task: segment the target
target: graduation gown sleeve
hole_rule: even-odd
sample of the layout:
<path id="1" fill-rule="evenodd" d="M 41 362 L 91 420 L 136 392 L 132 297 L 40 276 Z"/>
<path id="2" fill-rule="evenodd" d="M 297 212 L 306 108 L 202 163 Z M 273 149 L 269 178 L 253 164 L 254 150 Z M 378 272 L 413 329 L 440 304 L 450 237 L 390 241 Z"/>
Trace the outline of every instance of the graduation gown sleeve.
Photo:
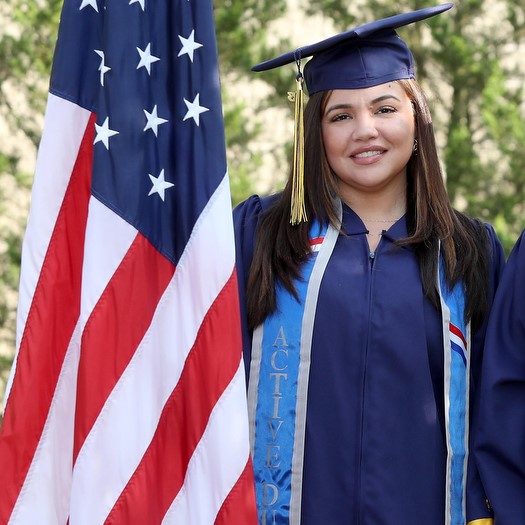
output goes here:
<path id="1" fill-rule="evenodd" d="M 233 212 L 233 216 L 235 232 L 236 254 L 236 268 L 238 279 L 239 292 L 241 312 L 241 318 L 245 368 L 247 377 L 250 368 L 251 350 L 251 339 L 252 335 L 247 326 L 245 305 L 246 303 L 246 286 L 249 270 L 253 256 L 256 231 L 263 213 L 275 200 L 275 196 L 266 197 L 262 198 L 257 195 L 253 195 L 238 205 Z"/>
<path id="2" fill-rule="evenodd" d="M 520 237 L 510 255 L 497 291 L 488 326 L 481 379 L 479 412 L 474 447 L 474 454 L 488 498 L 494 511 L 496 525 L 514 525 L 525 523 L 525 252 L 525 231 Z"/>
<path id="3" fill-rule="evenodd" d="M 473 524 L 477 525 L 476 519 L 492 514 L 486 492 L 481 481 L 479 472 L 473 453 L 469 456 L 467 494 L 467 525 Z M 484 361 L 484 348 L 487 331 L 488 320 L 486 320 L 480 328 L 473 334 L 472 345 L 471 378 L 470 390 L 472 414 L 475 414 L 479 402 L 481 369 Z M 489 308 L 493 305 L 496 291 L 499 285 L 505 264 L 505 256 L 503 248 L 492 226 L 486 225 L 489 238 Z M 470 449 L 473 450 L 476 432 L 476 417 L 474 416 L 471 426 L 470 441 Z M 479 525 L 485 525 L 482 521 Z M 492 523 L 492 520 L 485 523 Z"/>

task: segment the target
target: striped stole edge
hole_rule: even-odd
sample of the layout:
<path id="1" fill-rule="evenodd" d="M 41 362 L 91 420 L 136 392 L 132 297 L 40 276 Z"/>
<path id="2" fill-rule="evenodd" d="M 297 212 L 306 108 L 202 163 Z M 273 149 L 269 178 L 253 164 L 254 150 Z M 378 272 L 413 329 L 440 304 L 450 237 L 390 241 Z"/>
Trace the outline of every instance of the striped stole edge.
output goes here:
<path id="1" fill-rule="evenodd" d="M 466 525 L 466 483 L 469 448 L 469 399 L 471 335 L 470 324 L 466 325 L 464 321 L 465 301 L 463 286 L 460 281 L 451 291 L 446 282 L 443 262 L 440 257 L 438 283 L 442 314 L 444 354 L 444 394 L 447 458 L 446 467 L 445 506 L 445 525 Z"/>

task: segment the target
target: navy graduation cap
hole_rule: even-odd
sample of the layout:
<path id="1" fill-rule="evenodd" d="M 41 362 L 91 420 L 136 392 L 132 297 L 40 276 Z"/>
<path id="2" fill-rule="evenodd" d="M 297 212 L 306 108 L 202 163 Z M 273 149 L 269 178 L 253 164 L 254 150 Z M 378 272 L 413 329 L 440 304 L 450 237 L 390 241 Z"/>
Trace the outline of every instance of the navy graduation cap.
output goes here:
<path id="1" fill-rule="evenodd" d="M 300 70 L 300 61 L 304 58 L 313 57 L 304 67 L 304 78 L 309 94 L 331 89 L 347 89 L 364 88 L 399 79 L 414 78 L 414 63 L 412 54 L 405 42 L 398 35 L 394 29 L 432 17 L 453 7 L 453 3 L 443 4 L 393 16 L 368 23 L 346 31 L 311 45 L 297 49 L 254 66 L 252 71 L 264 71 L 295 62 Z"/>

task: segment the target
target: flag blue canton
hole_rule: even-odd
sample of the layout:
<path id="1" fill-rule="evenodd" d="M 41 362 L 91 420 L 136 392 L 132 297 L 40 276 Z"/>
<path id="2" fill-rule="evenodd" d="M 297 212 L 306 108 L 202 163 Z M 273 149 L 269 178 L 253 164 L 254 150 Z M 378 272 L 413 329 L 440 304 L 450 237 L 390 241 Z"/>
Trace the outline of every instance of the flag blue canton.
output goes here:
<path id="1" fill-rule="evenodd" d="M 185 247 L 197 219 L 226 172 L 225 144 L 212 3 L 188 0 L 133 0 L 126 2 L 87 0 L 65 1 L 51 80 L 50 92 L 72 101 L 96 114 L 92 191 L 94 196 L 135 227 L 165 256 L 176 264 Z"/>

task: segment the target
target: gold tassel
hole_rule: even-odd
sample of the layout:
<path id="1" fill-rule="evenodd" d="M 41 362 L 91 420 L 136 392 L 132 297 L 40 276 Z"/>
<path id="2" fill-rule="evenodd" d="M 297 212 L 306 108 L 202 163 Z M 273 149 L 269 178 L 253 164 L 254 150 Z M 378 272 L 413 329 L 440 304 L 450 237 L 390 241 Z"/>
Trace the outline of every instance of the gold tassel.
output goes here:
<path id="1" fill-rule="evenodd" d="M 292 177 L 291 211 L 290 222 L 292 225 L 296 225 L 304 221 L 308 221 L 307 217 L 304 199 L 304 103 L 303 80 L 302 74 L 299 72 L 296 82 L 296 92 L 288 92 L 288 99 L 294 102 L 294 137 L 293 154 Z"/>

